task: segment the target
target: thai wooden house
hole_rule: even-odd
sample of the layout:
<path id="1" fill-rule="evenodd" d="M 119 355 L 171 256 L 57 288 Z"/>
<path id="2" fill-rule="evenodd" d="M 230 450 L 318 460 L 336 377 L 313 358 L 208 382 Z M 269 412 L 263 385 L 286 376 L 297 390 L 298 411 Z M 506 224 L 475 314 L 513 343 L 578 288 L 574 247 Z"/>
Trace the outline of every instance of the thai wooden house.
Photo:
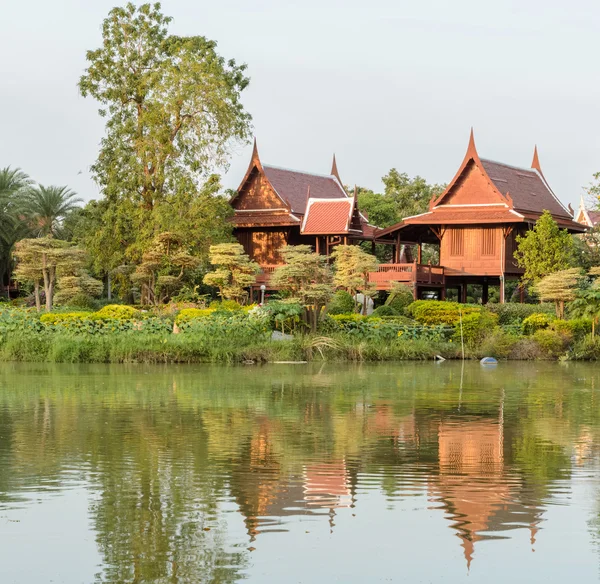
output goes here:
<path id="1" fill-rule="evenodd" d="M 334 156 L 330 174 L 324 175 L 292 170 L 264 164 L 260 159 L 255 142 L 249 167 L 235 195 L 231 200 L 234 211 L 232 219 L 234 226 L 234 234 L 249 256 L 262 267 L 256 285 L 268 284 L 269 275 L 282 261 L 279 250 L 285 245 L 307 244 L 313 246 L 316 252 L 326 255 L 337 245 L 355 243 L 366 240 L 373 241 L 375 229 L 358 210 L 356 196 L 348 196 L 341 181 Z"/>
<path id="2" fill-rule="evenodd" d="M 487 303 L 489 286 L 496 285 L 500 287 L 500 301 L 504 302 L 504 284 L 507 279 L 519 279 L 523 273 L 514 260 L 517 236 L 531 229 L 544 210 L 548 210 L 560 226 L 572 233 L 582 232 L 586 228 L 573 220 L 573 214 L 559 201 L 544 177 L 536 147 L 531 168 L 523 168 L 479 158 L 472 132 L 465 157 L 456 174 L 443 193 L 431 201 L 427 212 L 403 219 L 400 223 L 376 233 L 376 241 L 395 245 L 395 263 L 381 265 L 371 278 L 380 290 L 388 289 L 393 281 L 403 282 L 412 286 L 415 298 L 438 296 L 445 299 L 447 289 L 457 288 L 460 301 L 466 302 L 468 284 L 477 284 L 482 286 L 482 301 Z M 439 266 L 421 265 L 421 250 L 424 243 L 439 245 Z M 412 263 L 400 263 L 400 251 L 403 245 L 416 245 L 418 250 L 416 261 Z"/>

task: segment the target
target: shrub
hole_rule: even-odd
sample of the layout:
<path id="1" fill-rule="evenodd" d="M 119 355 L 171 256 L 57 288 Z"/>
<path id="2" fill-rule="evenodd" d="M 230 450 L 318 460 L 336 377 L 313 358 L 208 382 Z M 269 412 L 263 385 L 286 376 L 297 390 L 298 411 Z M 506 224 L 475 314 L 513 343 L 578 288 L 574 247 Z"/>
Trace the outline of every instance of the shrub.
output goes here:
<path id="1" fill-rule="evenodd" d="M 592 328 L 592 321 L 588 318 L 578 318 L 566 321 L 559 319 L 554 320 L 549 326 L 550 329 L 564 335 L 569 336 L 575 339 L 580 339 L 591 332 Z"/>
<path id="2" fill-rule="evenodd" d="M 295 331 L 297 324 L 301 322 L 301 317 L 304 310 L 302 306 L 296 302 L 276 301 L 269 301 L 262 309 L 269 320 L 271 327 L 280 330 L 285 333 L 286 331 L 291 332 Z"/>
<path id="3" fill-rule="evenodd" d="M 214 310 L 231 311 L 241 310 L 243 308 L 241 304 L 234 300 L 225 300 L 221 301 L 215 301 L 211 302 L 209 307 Z"/>
<path id="4" fill-rule="evenodd" d="M 198 308 L 186 308 L 181 310 L 176 317 L 175 322 L 177 324 L 186 323 L 199 318 L 205 318 L 211 316 L 215 311 L 215 309 L 209 308 L 200 309 Z"/>
<path id="5" fill-rule="evenodd" d="M 573 360 L 593 360 L 595 361 L 600 359 L 600 337 L 586 337 L 575 343 L 575 344 L 571 349 L 568 356 Z"/>
<path id="6" fill-rule="evenodd" d="M 120 320 L 130 320 L 138 315 L 138 310 L 134 307 L 126 305 L 111 304 L 105 306 L 96 313 L 95 313 L 98 318 L 104 318 Z"/>
<path id="7" fill-rule="evenodd" d="M 413 292 L 412 292 L 411 288 L 404 284 L 400 283 L 394 283 L 387 299 L 385 305 L 390 307 L 400 314 L 404 314 L 408 306 L 414 302 Z"/>
<path id="8" fill-rule="evenodd" d="M 478 351 L 477 356 L 480 358 L 488 356 L 499 358 L 508 358 L 519 340 L 517 336 L 508 332 L 501 328 L 496 327 L 492 332 L 484 337 Z"/>
<path id="9" fill-rule="evenodd" d="M 486 335 L 493 331 L 497 325 L 498 321 L 498 316 L 486 310 L 482 310 L 478 312 L 472 312 L 464 316 L 462 320 L 462 333 L 466 347 L 472 348 L 478 345 L 482 342 Z M 460 326 L 456 324 L 456 331 L 454 337 L 455 341 L 461 342 L 461 333 Z"/>
<path id="10" fill-rule="evenodd" d="M 99 301 L 83 293 L 79 293 L 70 300 L 69 305 L 75 308 L 94 310 L 97 310 L 99 306 Z"/>
<path id="11" fill-rule="evenodd" d="M 543 355 L 540 346 L 530 337 L 518 339 L 511 349 L 508 358 L 515 360 L 533 360 L 541 358 Z"/>
<path id="12" fill-rule="evenodd" d="M 536 343 L 544 354 L 550 357 L 556 357 L 565 352 L 565 350 L 570 338 L 555 331 L 547 329 L 536 330 L 532 338 Z"/>
<path id="13" fill-rule="evenodd" d="M 91 320 L 94 313 L 86 312 L 67 312 L 65 313 L 48 313 L 42 314 L 39 321 L 47 325 L 52 325 L 61 324 L 69 322 L 80 322 L 83 320 Z"/>
<path id="14" fill-rule="evenodd" d="M 370 316 L 374 317 L 398 316 L 398 311 L 388 305 L 382 305 L 375 309 Z"/>
<path id="15" fill-rule="evenodd" d="M 455 325 L 459 322 L 461 312 L 463 318 L 469 314 L 482 311 L 480 306 L 462 304 L 455 302 L 428 300 L 419 300 L 412 303 L 406 310 L 407 314 L 414 317 L 415 320 L 424 324 L 438 325 L 440 324 Z"/>
<path id="16" fill-rule="evenodd" d="M 327 313 L 331 315 L 335 315 L 351 313 L 355 312 L 356 308 L 356 303 L 350 294 L 344 290 L 339 290 L 334 294 L 327 307 Z"/>
<path id="17" fill-rule="evenodd" d="M 527 317 L 535 313 L 543 313 L 551 315 L 555 315 L 555 309 L 554 305 L 549 303 L 538 304 L 507 303 L 503 304 L 489 304 L 485 307 L 490 311 L 498 315 L 499 319 L 499 325 L 505 325 L 520 324 Z"/>
<path id="18" fill-rule="evenodd" d="M 555 318 L 549 314 L 543 313 L 534 313 L 524 319 L 522 323 L 522 330 L 523 334 L 527 335 L 531 335 L 540 330 L 547 328 L 550 324 Z"/>

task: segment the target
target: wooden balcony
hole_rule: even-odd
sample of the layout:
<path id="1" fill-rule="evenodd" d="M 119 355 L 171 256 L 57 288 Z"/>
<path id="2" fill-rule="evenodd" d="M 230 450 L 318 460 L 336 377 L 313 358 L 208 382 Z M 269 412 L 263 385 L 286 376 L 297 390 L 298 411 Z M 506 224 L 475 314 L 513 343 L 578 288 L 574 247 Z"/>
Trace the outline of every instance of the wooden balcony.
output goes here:
<path id="1" fill-rule="evenodd" d="M 271 276 L 275 270 L 283 264 L 266 264 L 264 265 L 260 265 L 260 271 L 257 275 L 256 282 L 253 287 L 256 288 L 260 288 L 261 285 L 268 285 Z"/>
<path id="2" fill-rule="evenodd" d="M 426 285 L 441 286 L 444 282 L 444 268 L 441 266 L 434 266 L 427 264 L 414 263 L 392 264 L 379 264 L 377 272 L 370 273 L 370 281 L 376 284 L 377 290 L 388 290 L 393 282 L 398 282 L 406 284 L 410 286 L 417 285 Z"/>

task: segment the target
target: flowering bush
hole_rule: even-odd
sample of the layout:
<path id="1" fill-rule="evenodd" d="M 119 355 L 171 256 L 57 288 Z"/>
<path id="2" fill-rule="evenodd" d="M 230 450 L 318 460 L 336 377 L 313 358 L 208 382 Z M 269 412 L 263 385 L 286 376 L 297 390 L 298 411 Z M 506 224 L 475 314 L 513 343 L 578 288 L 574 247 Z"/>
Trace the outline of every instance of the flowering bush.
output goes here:
<path id="1" fill-rule="evenodd" d="M 528 335 L 533 335 L 536 331 L 548 328 L 548 327 L 553 320 L 556 318 L 546 313 L 534 313 L 529 316 L 523 320 L 522 325 L 522 330 L 523 334 Z"/>
<path id="2" fill-rule="evenodd" d="M 130 320 L 137 316 L 139 311 L 134 307 L 126 305 L 120 305 L 112 304 L 104 307 L 94 314 L 99 318 L 105 318 L 123 320 Z"/>
<path id="3" fill-rule="evenodd" d="M 180 311 L 177 316 L 175 320 L 176 324 L 186 323 L 192 320 L 200 318 L 205 318 L 211 316 L 216 310 L 212 308 L 185 308 Z"/>

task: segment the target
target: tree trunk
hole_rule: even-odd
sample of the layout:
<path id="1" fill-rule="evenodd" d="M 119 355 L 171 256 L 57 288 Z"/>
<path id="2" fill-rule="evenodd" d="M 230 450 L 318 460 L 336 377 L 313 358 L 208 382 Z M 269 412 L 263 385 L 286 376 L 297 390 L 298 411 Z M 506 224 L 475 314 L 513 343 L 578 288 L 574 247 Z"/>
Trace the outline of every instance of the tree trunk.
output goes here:
<path id="1" fill-rule="evenodd" d="M 110 271 L 107 275 L 107 299 L 110 301 L 112 298 L 112 289 L 111 284 L 112 286 Z"/>
<path id="2" fill-rule="evenodd" d="M 34 292 L 36 307 L 37 313 L 41 312 L 41 302 L 40 295 L 39 280 L 34 281 Z"/>

